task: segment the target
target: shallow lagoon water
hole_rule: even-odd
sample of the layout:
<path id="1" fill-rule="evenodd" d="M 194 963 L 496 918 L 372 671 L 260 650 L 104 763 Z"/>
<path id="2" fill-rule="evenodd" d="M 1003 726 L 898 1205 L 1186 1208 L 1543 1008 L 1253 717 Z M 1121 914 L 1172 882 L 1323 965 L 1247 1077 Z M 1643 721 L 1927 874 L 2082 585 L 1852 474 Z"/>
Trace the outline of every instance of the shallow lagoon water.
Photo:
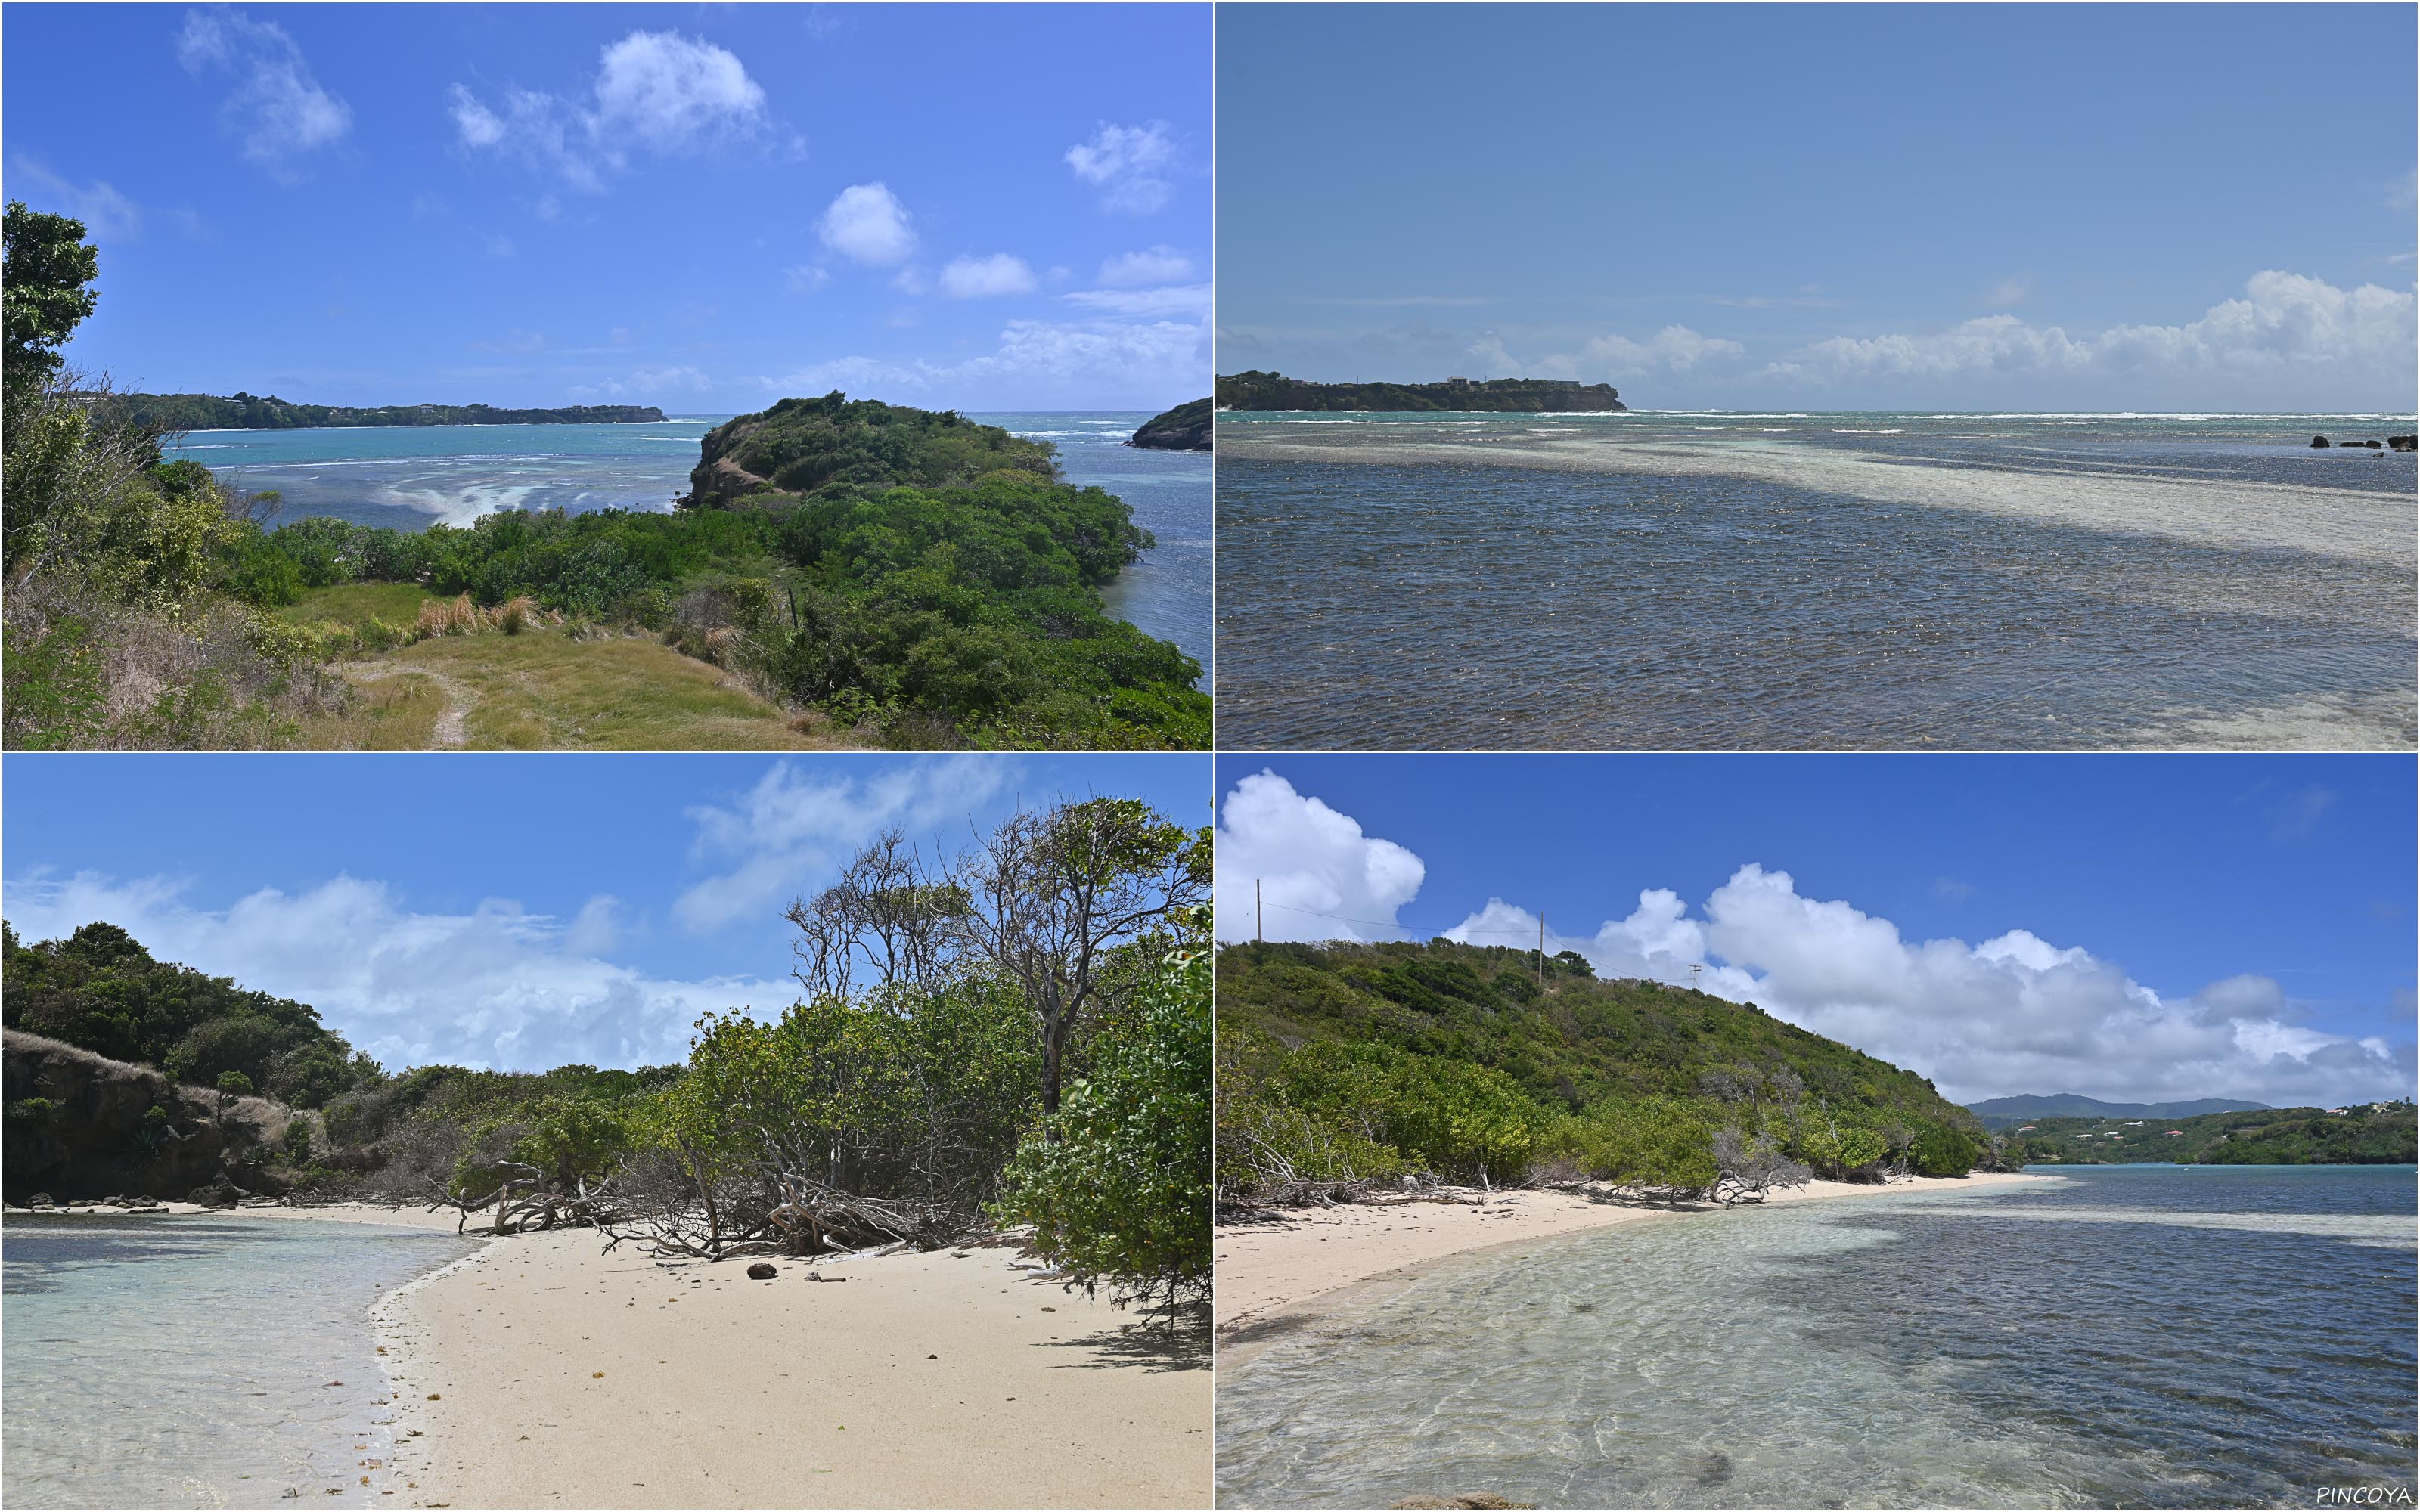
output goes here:
<path id="1" fill-rule="evenodd" d="M 1874 1196 L 1651 1221 L 1466 1257 L 1341 1312 L 1219 1378 L 1218 1481 L 1223 1506 L 1383 1505 L 1408 1495 L 1486 1491 L 1546 1506 L 2169 1506 L 2314 1504 L 2318 1486 L 2414 1486 L 2413 1167 L 2072 1167 L 2053 1184 Z"/>
<path id="2" fill-rule="evenodd" d="M 278 490 L 283 519 L 330 516 L 375 527 L 417 531 L 440 522 L 459 526 L 504 508 L 666 510 L 688 486 L 703 436 L 730 416 L 710 414 L 644 424 L 344 428 L 190 433 L 169 454 L 200 461 L 245 491 Z M 1116 493 L 1159 542 L 1106 591 L 1109 612 L 1181 647 L 1208 669 L 1210 657 L 1211 459 L 1208 455 L 1138 449 L 1123 444 L 1149 413 L 974 413 L 968 418 L 1056 443 L 1067 480 Z"/>
<path id="3" fill-rule="evenodd" d="M 2312 434 L 2384 436 L 2412 423 L 2388 417 L 1968 416 L 1789 413 L 1749 415 L 1467 416 L 1220 415 L 1221 741 L 1240 748 L 2056 748 L 2198 745 L 2407 747 L 2413 741 L 2412 457 L 2309 448 Z"/>
<path id="4" fill-rule="evenodd" d="M 388 1380 L 376 1355 L 368 1309 L 386 1291 L 476 1250 L 476 1242 L 447 1235 L 347 1223 L 199 1217 L 11 1216 L 6 1221 L 0 1352 L 8 1384 L 0 1416 L 7 1447 L 0 1496 L 11 1507 L 274 1505 L 299 1495 L 313 1504 L 356 1505 L 383 1500 L 360 1483 L 365 1459 L 390 1460 Z"/>

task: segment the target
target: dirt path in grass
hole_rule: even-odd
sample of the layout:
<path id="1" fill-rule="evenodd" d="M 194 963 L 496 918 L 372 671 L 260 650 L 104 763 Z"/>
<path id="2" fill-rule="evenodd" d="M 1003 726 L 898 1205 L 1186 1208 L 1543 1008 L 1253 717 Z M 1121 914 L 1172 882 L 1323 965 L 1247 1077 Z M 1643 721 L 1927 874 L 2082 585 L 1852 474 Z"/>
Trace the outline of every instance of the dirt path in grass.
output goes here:
<path id="1" fill-rule="evenodd" d="M 463 682 L 445 673 L 422 667 L 381 663 L 366 665 L 349 665 L 343 671 L 347 680 L 358 684 L 375 682 L 399 675 L 423 677 L 433 683 L 446 698 L 447 707 L 438 718 L 427 749 L 460 749 L 467 742 L 467 716 L 474 696 Z"/>

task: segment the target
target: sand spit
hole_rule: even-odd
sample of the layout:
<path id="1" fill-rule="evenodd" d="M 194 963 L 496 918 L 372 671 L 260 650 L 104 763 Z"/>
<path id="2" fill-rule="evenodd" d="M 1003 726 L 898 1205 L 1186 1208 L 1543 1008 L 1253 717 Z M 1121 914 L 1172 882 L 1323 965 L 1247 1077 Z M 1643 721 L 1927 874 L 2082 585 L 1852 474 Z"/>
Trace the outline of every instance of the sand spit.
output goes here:
<path id="1" fill-rule="evenodd" d="M 2193 481 L 2100 473 L 1928 466 L 1881 455 L 1748 439 L 1630 441 L 1615 437 L 1458 440 L 1449 437 L 1397 443 L 1256 435 L 1256 427 L 1237 426 L 1219 436 L 1222 457 L 1231 460 L 1347 463 L 1369 466 L 1490 466 L 1558 471 L 1733 477 L 1884 502 L 1942 507 L 2095 531 L 2151 535 L 2228 549 L 2287 549 L 2410 570 L 2415 563 L 2411 495 L 2238 481 Z"/>
<path id="2" fill-rule="evenodd" d="M 1547 1189 L 1488 1193 L 1458 1189 L 1450 1201 L 1385 1199 L 1333 1208 L 1287 1210 L 1264 1221 L 1221 1223 L 1216 1237 L 1218 1353 L 1221 1366 L 1241 1365 L 1265 1347 L 1378 1285 L 1411 1280 L 1427 1265 L 1471 1251 L 1648 1219 L 1681 1220 L 1707 1209 L 1672 1209 L 1639 1205 L 1595 1194 Z M 1978 1173 L 1957 1179 L 1920 1178 L 1885 1186 L 1821 1180 L 1774 1195 L 1774 1202 L 1957 1191 L 2057 1180 L 2031 1173 Z"/>
<path id="3" fill-rule="evenodd" d="M 511 1237 L 390 1297 L 380 1308 L 380 1344 L 398 1388 L 392 1504 L 507 1507 L 849 1507 L 1207 1506 L 1211 1473 L 1211 1384 L 1205 1338 L 1198 1325 L 1175 1333 L 1010 1268 L 1015 1252 L 996 1248 L 814 1263 L 780 1258 L 774 1281 L 749 1281 L 742 1263 L 660 1265 L 625 1247 L 607 1254 L 594 1232 Z"/>

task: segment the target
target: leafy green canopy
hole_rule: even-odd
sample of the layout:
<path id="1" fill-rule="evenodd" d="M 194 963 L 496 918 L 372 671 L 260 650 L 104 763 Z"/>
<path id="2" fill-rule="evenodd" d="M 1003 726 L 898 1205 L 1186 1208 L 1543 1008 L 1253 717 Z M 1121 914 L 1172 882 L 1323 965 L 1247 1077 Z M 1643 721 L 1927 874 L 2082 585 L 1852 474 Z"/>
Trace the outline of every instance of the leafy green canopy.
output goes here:
<path id="1" fill-rule="evenodd" d="M 5 931 L 5 992 L 0 994 L 0 1010 L 8 1027 L 44 1036 L 116 1059 L 151 1065 L 187 1084 L 228 1089 L 228 1077 L 294 1106 L 314 1107 L 378 1074 L 376 1064 L 321 1024 L 314 1008 L 177 964 L 159 963 L 121 927 L 98 921 L 80 928 L 69 939 L 24 947 L 10 928 Z"/>
<path id="2" fill-rule="evenodd" d="M 99 292 L 89 286 L 98 275 L 98 250 L 85 241 L 84 224 L 68 217 L 31 211 L 23 202 L 10 200 L 5 209 L 5 347 L 0 347 L 0 377 L 9 386 L 42 383 L 58 371 L 62 362 L 57 350 L 96 307 Z"/>
<path id="3" fill-rule="evenodd" d="M 1137 993 L 1129 1014 L 1107 1027 L 1094 1047 L 1093 1073 L 1075 1084 L 1045 1128 L 1024 1141 L 1003 1177 L 1004 1193 L 995 1210 L 1004 1221 L 1034 1225 L 1036 1249 L 1089 1288 L 1107 1278 L 1123 1297 L 1162 1297 L 1171 1302 L 1208 1293 L 1212 1266 L 1211 966 L 1205 950 L 1171 951 Z"/>
<path id="4" fill-rule="evenodd" d="M 1978 1122 L 1914 1074 L 1740 1004 L 1649 981 L 1596 981 L 1586 961 L 1437 941 L 1426 946 L 1233 946 L 1218 953 L 1220 1187 L 1246 1194 L 1282 1169 L 1308 1180 L 1387 1180 L 1419 1171 L 1467 1180 L 1509 1180 L 1559 1164 L 1625 1185 L 1700 1189 L 1714 1180 L 1713 1135 L 1726 1128 L 1769 1136 L 1782 1150 L 1828 1176 L 1862 1177 L 1894 1162 L 1925 1174 L 1962 1174 L 1987 1152 Z"/>
<path id="5" fill-rule="evenodd" d="M 1056 482 L 1055 447 L 966 419 L 954 411 L 932 411 L 866 400 L 851 401 L 836 390 L 820 398 L 786 398 L 766 411 L 736 417 L 704 438 L 688 507 L 715 507 L 746 499 L 754 506 L 768 502 L 762 495 L 806 495 L 845 488 L 874 490 L 898 486 L 935 487 L 970 482 L 1002 468 Z"/>
<path id="6" fill-rule="evenodd" d="M 2241 1110 L 2169 1119 L 2045 1118 L 2033 1121 L 2027 1132 L 2010 1136 L 2026 1160 L 2063 1164 L 2152 1162 L 2266 1165 L 2412 1164 L 2415 1161 L 2415 1116 L 2412 1103 L 2407 1101 L 2350 1106 L 2342 1113 L 2315 1108 Z"/>

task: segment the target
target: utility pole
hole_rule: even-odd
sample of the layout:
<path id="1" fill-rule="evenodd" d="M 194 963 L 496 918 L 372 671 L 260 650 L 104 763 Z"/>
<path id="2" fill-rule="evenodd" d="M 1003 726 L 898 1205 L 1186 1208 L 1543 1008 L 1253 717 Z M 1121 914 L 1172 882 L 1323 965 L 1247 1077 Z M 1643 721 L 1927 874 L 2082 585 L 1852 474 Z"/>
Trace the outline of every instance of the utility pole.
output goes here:
<path id="1" fill-rule="evenodd" d="M 1263 933 L 1262 924 L 1261 879 L 1255 877 L 1255 944 L 1262 943 Z"/>

